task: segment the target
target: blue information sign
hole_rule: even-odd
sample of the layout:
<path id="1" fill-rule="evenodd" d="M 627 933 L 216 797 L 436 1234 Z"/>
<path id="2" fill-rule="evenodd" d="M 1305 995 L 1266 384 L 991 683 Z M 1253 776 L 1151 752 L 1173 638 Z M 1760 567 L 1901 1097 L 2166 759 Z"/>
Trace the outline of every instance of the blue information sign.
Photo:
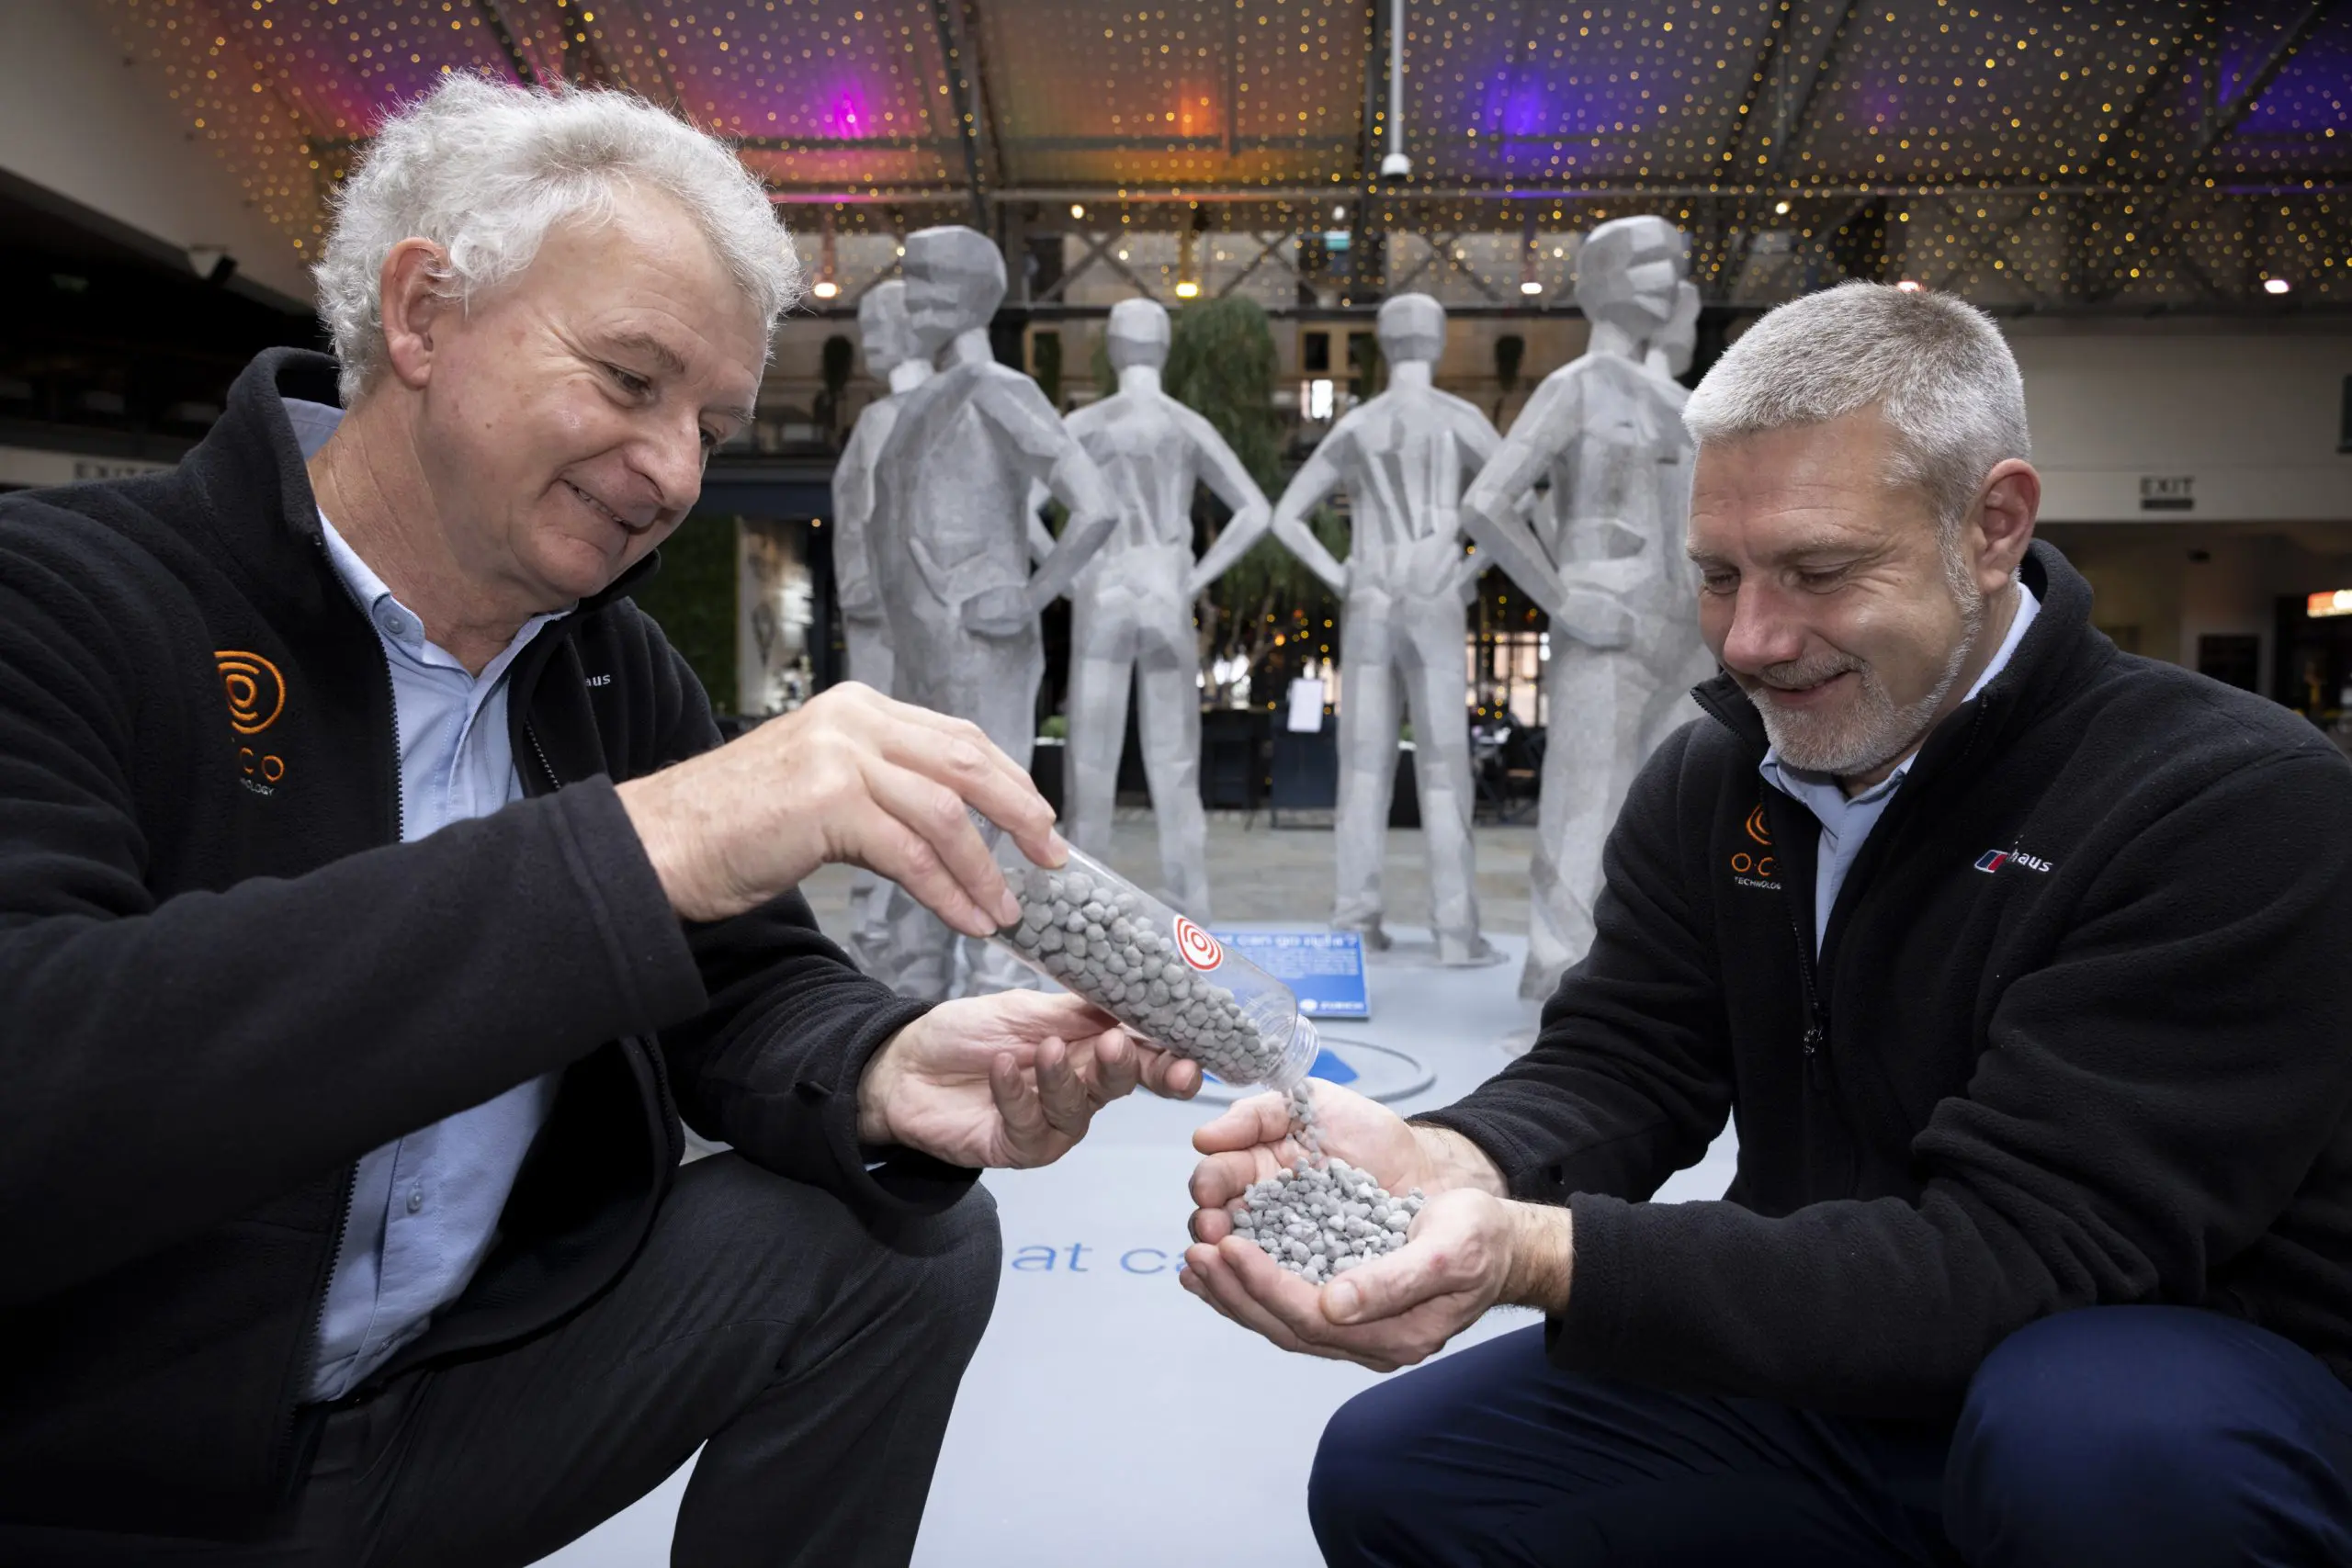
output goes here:
<path id="1" fill-rule="evenodd" d="M 1214 933 L 1220 942 L 1289 986 L 1297 997 L 1300 1011 L 1311 1018 L 1367 1019 L 1370 1013 L 1361 932 L 1317 930 L 1301 931 L 1218 931 Z"/>

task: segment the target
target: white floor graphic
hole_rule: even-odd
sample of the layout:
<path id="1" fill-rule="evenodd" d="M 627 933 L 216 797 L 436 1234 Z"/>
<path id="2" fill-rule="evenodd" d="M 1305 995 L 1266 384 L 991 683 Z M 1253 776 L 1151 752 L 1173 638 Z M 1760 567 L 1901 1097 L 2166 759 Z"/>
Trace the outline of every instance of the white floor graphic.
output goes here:
<path id="1" fill-rule="evenodd" d="M 1319 1561 L 1305 1516 L 1305 1483 L 1324 1418 L 1376 1376 L 1351 1366 L 1284 1355 L 1218 1317 L 1181 1291 L 1172 1275 L 1184 1244 L 1190 1133 L 1214 1108 L 1136 1100 L 1105 1111 L 1087 1143 L 1057 1168 L 987 1178 L 1001 1207 L 1007 1264 L 993 1321 L 961 1391 L 915 1556 L 920 1568 L 1046 1568 L 1056 1564 L 1190 1568 L 1203 1562 L 1204 1528 L 1213 1531 L 1219 1568 L 1304 1568 Z M 1433 1085 L 1399 1106 L 1408 1113 L 1452 1102 L 1507 1063 L 1499 1042 L 1533 1017 L 1513 994 L 1524 939 L 1505 935 L 1509 964 L 1463 972 L 1371 964 L 1374 1018 L 1332 1032 L 1417 1055 L 1436 1073 Z M 543 1562 L 539 1568 L 655 1568 L 668 1562 L 668 1534 L 687 1475 L 684 1470 L 636 1506 Z M 1736 1147 L 1728 1130 L 1700 1165 L 1679 1174 L 1657 1195 L 1662 1201 L 1718 1197 L 1731 1178 Z M 1536 1321 L 1531 1313 L 1498 1313 L 1456 1346 Z"/>

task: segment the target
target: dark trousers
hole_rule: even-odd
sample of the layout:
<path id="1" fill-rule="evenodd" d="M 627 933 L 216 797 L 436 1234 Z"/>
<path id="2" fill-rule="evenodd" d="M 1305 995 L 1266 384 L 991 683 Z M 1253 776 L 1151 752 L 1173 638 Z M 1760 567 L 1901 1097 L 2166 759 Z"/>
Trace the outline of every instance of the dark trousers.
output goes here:
<path id="1" fill-rule="evenodd" d="M 2345 1564 L 2352 1562 L 2352 1393 L 2303 1349 L 2265 1330 L 2199 1310 L 2139 1307 L 2087 1309 L 2043 1320 L 2009 1337 L 1982 1364 L 1954 1428 L 1838 1418 L 1755 1400 L 1695 1397 L 1555 1371 L 1544 1358 L 1540 1327 L 1511 1334 L 1384 1382 L 1344 1405 L 1327 1428 L 1311 1476 L 1309 1511 L 1331 1568 L 1415 1565 L 1851 1564 L 2091 1565 Z"/>
<path id="2" fill-rule="evenodd" d="M 956 1387 L 992 1310 L 1001 1251 L 993 1202 L 978 1189 L 949 1213 L 870 1233 L 831 1194 L 763 1172 L 729 1154 L 683 1168 L 641 1256 L 607 1295 L 556 1329 L 497 1356 L 399 1378 L 380 1393 L 329 1418 L 298 1514 L 265 1541 L 231 1545 L 0 1529 L 0 1563 L 30 1565 L 157 1562 L 334 1568 L 468 1568 L 530 1564 L 650 1491 L 702 1446 L 677 1523 L 672 1561 L 680 1565 L 903 1564 L 910 1557 Z"/>

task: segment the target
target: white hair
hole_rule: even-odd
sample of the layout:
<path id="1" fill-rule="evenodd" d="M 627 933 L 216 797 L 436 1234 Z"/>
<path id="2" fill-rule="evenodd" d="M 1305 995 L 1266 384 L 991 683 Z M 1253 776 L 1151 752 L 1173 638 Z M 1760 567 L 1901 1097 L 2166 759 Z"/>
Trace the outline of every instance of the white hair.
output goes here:
<path id="1" fill-rule="evenodd" d="M 1990 469 L 2004 459 L 2030 457 L 2030 446 L 2019 368 L 1992 319 L 1953 296 L 1854 280 L 1783 304 L 1766 314 L 1715 363 L 1688 400 L 1683 420 L 1700 445 L 1831 420 L 1875 406 L 1894 434 L 1894 480 L 1924 489 L 1947 543 L 1953 542 Z"/>
<path id="2" fill-rule="evenodd" d="M 529 88 L 455 73 L 384 121 L 364 159 L 344 185 L 315 278 L 341 371 L 339 386 L 346 405 L 359 397 L 383 354 L 380 272 L 390 249 L 410 236 L 431 240 L 448 254 L 441 286 L 463 303 L 521 275 L 557 223 L 608 221 L 619 194 L 635 186 L 658 191 L 684 207 L 768 327 L 800 297 L 800 264 L 761 186 L 723 142 L 631 94 L 564 85 Z"/>

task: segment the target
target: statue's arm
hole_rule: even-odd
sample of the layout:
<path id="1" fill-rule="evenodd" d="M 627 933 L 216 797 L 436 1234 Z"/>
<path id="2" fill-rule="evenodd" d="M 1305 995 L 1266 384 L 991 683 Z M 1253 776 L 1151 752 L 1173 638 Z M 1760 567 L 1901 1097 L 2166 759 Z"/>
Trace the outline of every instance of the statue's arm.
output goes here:
<path id="1" fill-rule="evenodd" d="M 1502 437 L 1494 425 L 1476 406 L 1463 400 L 1452 410 L 1454 438 L 1462 452 L 1464 473 L 1476 477 L 1494 457 L 1502 445 Z"/>
<path id="2" fill-rule="evenodd" d="M 1462 525 L 1489 564 L 1499 568 L 1550 615 L 1560 615 L 1557 569 L 1534 532 L 1531 519 L 1534 483 L 1559 446 L 1571 436 L 1580 400 L 1573 378 L 1547 378 L 1514 423 L 1511 433 L 1486 461 L 1462 501 L 1459 515 Z"/>
<path id="3" fill-rule="evenodd" d="M 844 615 L 865 620 L 880 615 L 880 603 L 872 568 L 867 535 L 875 502 L 875 421 L 872 409 L 855 423 L 834 473 L 833 487 L 835 533 L 832 547 L 836 592 Z"/>
<path id="4" fill-rule="evenodd" d="M 1013 374 L 985 380 L 975 400 L 978 410 L 1016 446 L 1032 476 L 1069 510 L 1069 520 L 1062 534 L 1039 562 L 1026 588 L 1027 605 L 1034 615 L 1068 591 L 1079 570 L 1110 536 L 1116 521 L 1115 502 L 1108 482 L 1034 382 L 1024 376 Z M 1035 543 L 1024 526 L 1024 543 Z"/>
<path id="5" fill-rule="evenodd" d="M 1246 467 L 1208 421 L 1189 409 L 1180 416 L 1198 455 L 1202 482 L 1230 508 L 1232 515 L 1208 552 L 1198 561 L 1188 583 L 1187 598 L 1195 596 L 1221 575 L 1271 525 L 1272 506 Z"/>
<path id="6" fill-rule="evenodd" d="M 1345 593 L 1346 571 L 1317 538 L 1306 520 L 1315 508 L 1341 484 L 1342 476 L 1333 453 L 1340 443 L 1352 438 L 1348 421 L 1343 419 L 1317 448 L 1289 483 L 1272 511 L 1271 527 L 1276 537 L 1335 593 Z"/>

